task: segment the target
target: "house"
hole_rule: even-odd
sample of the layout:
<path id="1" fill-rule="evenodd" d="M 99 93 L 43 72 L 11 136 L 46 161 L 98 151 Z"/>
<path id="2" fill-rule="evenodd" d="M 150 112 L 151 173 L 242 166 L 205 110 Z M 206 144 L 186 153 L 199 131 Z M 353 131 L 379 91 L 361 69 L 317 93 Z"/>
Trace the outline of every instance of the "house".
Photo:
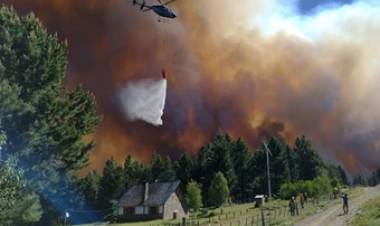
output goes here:
<path id="1" fill-rule="evenodd" d="M 128 221 L 132 221 L 156 219 L 180 219 L 187 216 L 187 212 L 183 202 L 179 187 L 180 181 L 176 181 L 174 182 L 146 183 L 144 184 L 135 185 L 128 189 L 120 198 L 118 204 L 118 214 L 120 220 Z"/>

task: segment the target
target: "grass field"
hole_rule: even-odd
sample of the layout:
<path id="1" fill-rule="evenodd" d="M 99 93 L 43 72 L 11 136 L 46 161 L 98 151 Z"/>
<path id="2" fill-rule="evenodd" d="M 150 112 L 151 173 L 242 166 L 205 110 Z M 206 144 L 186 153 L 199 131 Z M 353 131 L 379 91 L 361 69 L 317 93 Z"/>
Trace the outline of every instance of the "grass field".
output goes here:
<path id="1" fill-rule="evenodd" d="M 377 199 L 373 199 L 368 202 L 360 209 L 358 213 L 354 218 L 351 224 L 353 226 L 379 226 L 380 224 L 380 198 L 375 198 Z"/>

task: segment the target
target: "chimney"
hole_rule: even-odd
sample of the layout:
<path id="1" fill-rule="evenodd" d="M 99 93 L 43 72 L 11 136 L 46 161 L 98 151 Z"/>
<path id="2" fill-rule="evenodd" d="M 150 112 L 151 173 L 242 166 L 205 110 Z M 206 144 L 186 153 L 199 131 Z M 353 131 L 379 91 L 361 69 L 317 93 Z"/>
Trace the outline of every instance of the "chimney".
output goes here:
<path id="1" fill-rule="evenodd" d="M 144 202 L 148 199 L 149 191 L 149 182 L 147 182 L 145 183 L 144 194 Z"/>

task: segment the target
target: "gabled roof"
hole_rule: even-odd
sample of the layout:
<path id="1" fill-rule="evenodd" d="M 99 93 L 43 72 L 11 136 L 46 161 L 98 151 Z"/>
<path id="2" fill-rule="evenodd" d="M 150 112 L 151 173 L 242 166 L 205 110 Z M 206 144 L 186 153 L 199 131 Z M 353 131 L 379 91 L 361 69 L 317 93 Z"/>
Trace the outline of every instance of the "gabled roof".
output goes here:
<path id="1" fill-rule="evenodd" d="M 148 196 L 145 202 L 144 200 L 145 184 L 139 184 L 133 186 L 125 192 L 119 200 L 119 206 L 124 207 L 134 207 L 143 205 L 144 206 L 156 206 L 163 205 L 168 199 L 172 193 L 176 192 L 177 189 L 180 183 L 178 180 L 174 182 L 167 182 L 153 183 L 149 183 Z"/>

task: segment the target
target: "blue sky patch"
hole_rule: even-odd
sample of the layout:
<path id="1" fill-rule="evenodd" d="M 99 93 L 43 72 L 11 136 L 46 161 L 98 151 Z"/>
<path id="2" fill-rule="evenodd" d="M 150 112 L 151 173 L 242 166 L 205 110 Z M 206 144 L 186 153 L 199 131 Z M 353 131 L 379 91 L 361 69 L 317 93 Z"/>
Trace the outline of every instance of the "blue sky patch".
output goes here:
<path id="1" fill-rule="evenodd" d="M 352 3 L 356 0 L 299 0 L 298 3 L 298 8 L 301 14 L 313 14 L 315 11 L 324 7 L 330 7 L 343 5 Z"/>

